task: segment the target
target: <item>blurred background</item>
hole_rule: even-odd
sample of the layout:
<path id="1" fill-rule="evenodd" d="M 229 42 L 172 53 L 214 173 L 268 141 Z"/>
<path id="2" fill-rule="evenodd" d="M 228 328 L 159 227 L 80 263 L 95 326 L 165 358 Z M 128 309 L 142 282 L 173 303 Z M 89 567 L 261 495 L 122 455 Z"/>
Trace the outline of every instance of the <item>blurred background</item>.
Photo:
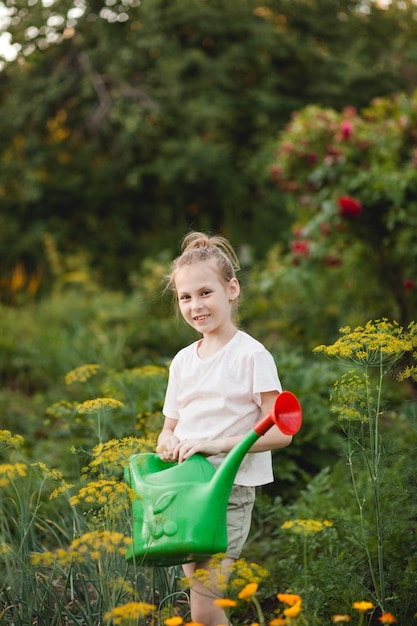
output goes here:
<path id="1" fill-rule="evenodd" d="M 341 327 L 367 324 L 367 320 L 387 318 L 406 328 L 415 321 L 417 302 L 417 5 L 411 0 L 4 0 L 0 4 L 0 295 L 0 412 L 2 428 L 24 434 L 27 459 L 45 458 L 71 478 L 79 471 L 69 450 L 74 433 L 64 424 L 65 410 L 51 423 L 49 408 L 64 398 L 79 402 L 93 396 L 92 388 L 71 390 L 64 380 L 69 370 L 94 363 L 127 392 L 129 385 L 116 377 L 135 378 L 130 422 L 122 419 L 109 426 L 108 436 L 124 437 L 139 429 L 135 416 L 160 411 L 167 377 L 158 378 L 157 393 L 135 379 L 137 367 L 166 366 L 177 350 L 195 337 L 176 317 L 170 298 L 164 292 L 164 278 L 184 236 L 190 229 L 220 233 L 230 240 L 240 257 L 243 294 L 240 310 L 240 325 L 263 342 L 275 357 L 284 387 L 293 390 L 301 400 L 306 424 L 292 447 L 275 462 L 280 479 L 265 495 L 258 508 L 250 555 L 262 561 L 270 556 L 269 534 L 276 523 L 277 496 L 287 505 L 302 493 L 297 515 L 333 515 L 347 505 L 340 449 L 344 440 L 328 404 L 335 379 L 344 368 L 312 352 L 317 345 L 335 342 Z M 389 375 L 384 398 L 384 433 L 394 448 L 390 456 L 391 486 L 384 501 L 405 513 L 390 542 L 396 565 L 390 572 L 397 605 L 411 625 L 416 607 L 415 507 L 416 384 L 412 377 L 400 383 Z M 77 441 L 87 448 L 93 445 L 91 432 L 74 425 Z M 347 579 L 341 568 L 336 595 L 344 593 Z M 340 557 L 349 554 L 349 532 Z M 350 591 L 360 600 L 361 585 Z"/>

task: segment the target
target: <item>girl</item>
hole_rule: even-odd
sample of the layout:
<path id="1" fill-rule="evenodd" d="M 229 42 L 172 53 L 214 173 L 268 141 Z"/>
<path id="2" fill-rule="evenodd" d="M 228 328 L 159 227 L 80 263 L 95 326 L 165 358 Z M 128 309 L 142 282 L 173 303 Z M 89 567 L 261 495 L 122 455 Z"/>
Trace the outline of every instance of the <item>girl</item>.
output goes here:
<path id="1" fill-rule="evenodd" d="M 163 412 L 165 417 L 164 426 L 158 438 L 157 452 L 162 460 L 180 462 L 197 453 L 204 455 L 217 467 L 224 457 L 261 417 L 271 410 L 281 387 L 273 357 L 262 344 L 238 328 L 234 321 L 240 289 L 235 270 L 239 268 L 237 257 L 229 242 L 222 237 L 192 232 L 184 238 L 182 253 L 173 263 L 169 284 L 175 293 L 181 314 L 186 322 L 201 334 L 202 338 L 178 352 L 171 364 Z M 221 572 L 209 572 L 213 585 L 210 590 L 199 581 L 192 581 L 192 575 L 196 569 L 210 569 L 208 562 L 183 564 L 184 573 L 191 581 L 190 600 L 192 621 L 210 626 L 228 623 L 223 610 L 213 602 L 221 595 L 214 584 L 219 573 L 227 581 L 234 561 L 238 559 L 249 532 L 256 486 L 273 482 L 271 450 L 284 447 L 290 444 L 292 437 L 284 434 L 274 426 L 256 441 L 242 463 L 236 476 L 229 503 L 227 516 L 228 544 L 226 556 L 221 565 Z"/>

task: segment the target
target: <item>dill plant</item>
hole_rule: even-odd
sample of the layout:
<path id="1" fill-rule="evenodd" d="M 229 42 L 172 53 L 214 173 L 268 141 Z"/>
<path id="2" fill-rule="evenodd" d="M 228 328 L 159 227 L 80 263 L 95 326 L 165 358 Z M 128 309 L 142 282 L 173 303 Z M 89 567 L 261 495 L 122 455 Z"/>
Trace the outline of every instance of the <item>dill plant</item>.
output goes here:
<path id="1" fill-rule="evenodd" d="M 415 322 L 405 330 L 395 322 L 380 319 L 355 328 L 345 327 L 340 330 L 341 337 L 333 344 L 317 346 L 314 351 L 349 364 L 350 368 L 337 379 L 334 386 L 335 391 L 331 398 L 331 410 L 337 417 L 346 439 L 347 463 L 360 523 L 360 544 L 365 552 L 371 583 L 370 590 L 380 611 L 384 612 L 388 600 L 386 582 L 385 546 L 388 523 L 381 496 L 385 460 L 381 419 L 388 415 L 384 410 L 384 382 L 406 353 L 415 358 L 417 333 Z M 408 366 L 398 377 L 402 379 L 416 375 L 414 366 Z M 362 480 L 363 470 L 368 478 L 367 482 Z M 373 547 L 376 539 L 376 551 Z"/>

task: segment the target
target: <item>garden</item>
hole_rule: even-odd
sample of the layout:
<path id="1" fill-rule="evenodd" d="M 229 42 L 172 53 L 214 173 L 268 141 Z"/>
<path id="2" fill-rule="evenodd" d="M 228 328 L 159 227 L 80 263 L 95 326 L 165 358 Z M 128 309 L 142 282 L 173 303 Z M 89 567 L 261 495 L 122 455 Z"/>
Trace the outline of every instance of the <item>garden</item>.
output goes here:
<path id="1" fill-rule="evenodd" d="M 132 544 L 132 507 L 138 495 L 124 478 L 131 455 L 153 451 L 163 420 L 162 410 L 170 360 L 178 350 L 196 338 L 180 319 L 164 285 L 182 236 L 192 227 L 228 236 L 240 256 L 242 295 L 238 310 L 240 327 L 264 343 L 273 355 L 284 387 L 298 396 L 304 421 L 291 446 L 273 453 L 275 482 L 258 489 L 250 536 L 219 601 L 233 626 L 417 625 L 417 480 L 415 466 L 417 442 L 417 98 L 414 75 L 416 8 L 412 2 L 372 3 L 339 0 L 248 2 L 114 2 L 56 7 L 5 1 L 13 19 L 9 27 L 23 54 L 1 70 L 0 112 L 10 123 L 0 125 L 0 251 L 2 259 L 0 286 L 0 626 L 190 626 L 189 585 L 179 565 L 154 567 L 129 556 Z M 202 570 L 194 576 L 209 587 Z"/>

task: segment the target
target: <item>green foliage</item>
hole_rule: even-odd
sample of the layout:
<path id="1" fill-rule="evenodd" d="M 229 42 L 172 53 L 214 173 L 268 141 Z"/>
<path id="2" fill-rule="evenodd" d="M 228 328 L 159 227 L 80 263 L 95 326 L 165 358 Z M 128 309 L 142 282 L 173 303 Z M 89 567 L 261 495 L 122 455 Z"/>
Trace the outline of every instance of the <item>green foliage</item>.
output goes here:
<path id="1" fill-rule="evenodd" d="M 365 310 L 371 318 L 385 317 L 397 319 L 403 325 L 412 321 L 417 301 L 417 292 L 414 278 L 417 268 L 417 251 L 412 236 L 417 224 L 417 205 L 414 198 L 417 176 L 415 148 L 417 101 L 415 92 L 412 96 L 401 95 L 390 99 L 377 99 L 360 113 L 350 107 L 341 112 L 310 106 L 297 114 L 280 137 L 275 163 L 272 168 L 278 187 L 291 195 L 295 224 L 293 232 L 292 255 L 298 271 L 294 272 L 303 290 L 307 275 L 311 286 L 319 289 L 318 302 L 325 302 L 324 293 L 328 291 L 331 307 L 323 309 L 323 324 L 359 324 Z"/>
<path id="2" fill-rule="evenodd" d="M 25 0 L 4 0 L 12 21 L 8 27 L 21 56 L 1 70 L 0 118 L 8 121 L 0 127 L 1 160 L 0 181 L 0 253 L 3 259 L 2 284 L 9 282 L 19 261 L 28 275 L 40 277 L 43 289 L 50 289 L 51 273 L 43 243 L 44 234 L 52 234 L 65 255 L 82 253 L 94 268 L 96 277 L 110 287 L 129 286 L 129 277 L 146 255 L 167 249 L 172 251 L 188 227 L 220 231 L 229 236 L 236 247 L 249 244 L 257 258 L 276 240 L 284 242 L 290 219 L 282 196 L 276 194 L 266 166 L 273 158 L 275 137 L 294 111 L 312 103 L 341 110 L 346 103 L 362 108 L 375 96 L 390 94 L 414 85 L 413 62 L 416 57 L 414 6 L 411 2 L 392 3 L 387 11 L 370 2 L 365 12 L 363 0 L 241 0 L 174 0 L 168 3 L 164 0 L 83 3 L 82 9 L 65 0 L 48 7 L 37 1 L 28 8 Z"/>
<path id="3" fill-rule="evenodd" d="M 392 406 L 389 375 L 395 363 L 400 362 L 405 351 L 415 354 L 415 325 L 404 331 L 397 325 L 383 320 L 369 323 L 353 330 L 345 327 L 338 341 L 329 346 L 320 346 L 318 350 L 356 369 L 343 372 L 336 381 L 331 406 L 345 437 L 339 439 L 338 457 L 345 456 L 321 471 L 292 502 L 283 502 L 282 498 L 258 499 L 252 538 L 245 551 L 246 556 L 263 563 L 272 573 L 272 580 L 282 580 L 285 588 L 302 595 L 309 615 L 319 618 L 328 610 L 328 619 L 334 614 L 348 614 L 355 599 L 366 594 L 367 599 L 382 609 L 389 610 L 406 623 L 411 622 L 416 611 L 415 595 L 410 592 L 410 581 L 417 576 L 413 532 L 416 486 L 412 459 L 417 442 L 414 405 Z"/>
<path id="4" fill-rule="evenodd" d="M 24 471 L 0 489 L 4 502 L 0 522 L 0 554 L 7 576 L 0 593 L 4 608 L 4 622 L 29 626 L 35 614 L 56 622 L 96 624 L 106 612 L 131 601 L 161 606 L 160 623 L 175 610 L 186 613 L 185 591 L 178 589 L 177 573 L 155 572 L 127 566 L 121 553 L 104 554 L 112 537 L 105 532 L 130 534 L 129 502 L 121 480 L 124 464 L 132 452 L 152 449 L 162 419 L 161 412 L 169 356 L 191 339 L 178 319 L 170 319 L 168 301 L 155 297 L 166 271 L 165 261 L 148 261 L 137 272 L 130 295 L 102 292 L 82 282 L 76 285 L 58 281 L 55 295 L 26 307 L 2 307 L 3 345 L 1 410 L 8 428 L 25 436 L 24 445 L 9 449 L 12 441 L 6 437 L 0 466 L 3 472 Z M 243 553 L 248 561 L 260 563 L 271 572 L 258 591 L 263 613 L 274 617 L 278 604 L 275 593 L 291 590 L 303 596 L 303 616 L 311 626 L 338 613 L 350 613 L 352 602 L 373 597 L 373 586 L 363 549 L 367 540 L 371 556 L 378 547 L 371 525 L 360 535 L 360 519 L 343 457 L 348 444 L 333 417 L 348 410 L 347 393 L 341 393 L 335 414 L 327 400 L 343 388 L 333 389 L 333 382 L 347 373 L 341 364 L 316 358 L 291 332 L 291 311 L 284 295 L 291 292 L 284 279 L 300 267 L 292 265 L 280 274 L 284 281 L 279 295 L 274 288 L 276 265 L 255 267 L 244 277 L 246 297 L 240 312 L 244 328 L 260 337 L 273 351 L 284 387 L 297 393 L 303 407 L 304 425 L 291 447 L 274 455 L 276 484 L 259 495 L 250 542 Z M 413 525 L 416 490 L 413 461 L 416 444 L 415 405 L 408 400 L 408 387 L 385 376 L 380 421 L 381 448 L 380 485 L 387 604 L 398 619 L 408 624 L 417 609 L 414 598 L 416 567 Z M 357 481 L 369 504 L 371 493 L 366 464 L 357 464 Z M 236 612 L 237 623 L 243 623 L 256 610 L 243 602 Z M 401 361 L 401 368 L 412 374 L 411 362 Z M 316 323 L 317 336 L 327 337 L 327 331 Z M 366 522 L 371 522 L 372 508 L 366 504 Z M 34 465 L 45 458 L 49 467 Z M 363 348 L 355 356 L 363 358 Z"/>

